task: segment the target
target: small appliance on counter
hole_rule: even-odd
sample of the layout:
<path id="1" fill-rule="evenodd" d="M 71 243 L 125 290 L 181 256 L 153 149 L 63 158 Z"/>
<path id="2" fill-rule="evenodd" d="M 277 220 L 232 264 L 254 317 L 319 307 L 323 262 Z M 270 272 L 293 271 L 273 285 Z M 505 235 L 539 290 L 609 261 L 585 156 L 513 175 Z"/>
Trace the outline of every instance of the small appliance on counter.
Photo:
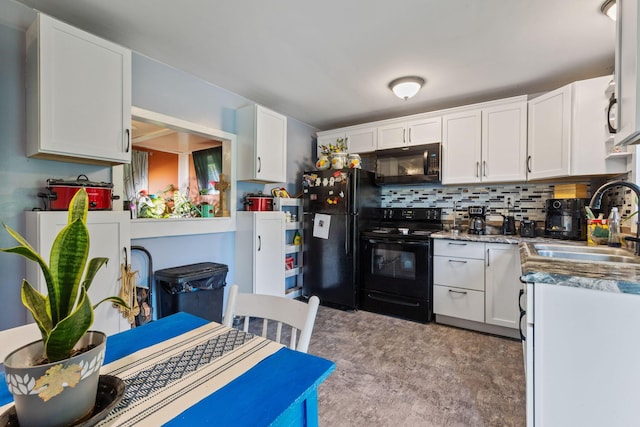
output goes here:
<path id="1" fill-rule="evenodd" d="M 486 208 L 483 206 L 469 206 L 468 209 L 469 218 L 469 222 L 468 233 L 471 234 L 484 235 L 486 232 Z"/>
<path id="2" fill-rule="evenodd" d="M 586 240 L 586 217 L 585 208 L 588 204 L 588 199 L 576 198 L 571 199 L 546 199 L 546 214 L 544 236 L 553 238 L 569 240 Z"/>
<path id="3" fill-rule="evenodd" d="M 118 200 L 119 196 L 113 195 L 113 183 L 97 182 L 90 181 L 86 175 L 82 174 L 75 180 L 51 179 L 47 179 L 47 185 L 46 192 L 39 192 L 38 195 L 43 201 L 45 210 L 68 210 L 71 200 L 75 194 L 80 188 L 84 187 L 88 195 L 89 205 L 89 210 L 112 210 L 112 200 Z"/>
<path id="4" fill-rule="evenodd" d="M 515 218 L 512 211 L 512 206 L 510 202 L 508 202 L 507 215 L 503 215 L 503 222 L 501 228 L 501 233 L 504 235 L 515 235 L 516 233 Z"/>
<path id="5" fill-rule="evenodd" d="M 520 221 L 520 235 L 523 237 L 536 237 L 536 221 L 532 220 L 524 219 Z"/>
<path id="6" fill-rule="evenodd" d="M 269 196 L 265 195 L 261 192 L 255 194 L 251 193 L 245 195 L 244 199 L 245 211 L 273 211 L 273 196 Z"/>

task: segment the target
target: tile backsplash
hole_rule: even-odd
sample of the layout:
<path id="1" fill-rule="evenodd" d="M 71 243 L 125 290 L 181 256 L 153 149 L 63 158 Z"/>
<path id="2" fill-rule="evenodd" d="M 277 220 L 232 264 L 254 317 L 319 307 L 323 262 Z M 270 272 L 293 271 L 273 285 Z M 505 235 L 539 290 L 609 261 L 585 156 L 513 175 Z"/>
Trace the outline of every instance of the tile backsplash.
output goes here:
<path id="1" fill-rule="evenodd" d="M 488 215 L 507 214 L 507 202 L 511 203 L 512 208 L 510 212 L 518 222 L 523 219 L 545 221 L 545 203 L 546 199 L 554 198 L 555 184 L 526 184 L 440 186 L 436 185 L 396 186 L 383 187 L 381 193 L 381 207 L 442 207 L 443 221 L 453 221 L 453 207 L 455 201 L 456 207 L 456 221 L 468 219 L 467 206 L 477 205 L 486 206 Z M 602 201 L 603 212 L 607 216 L 611 206 L 618 206 L 624 218 L 636 211 L 636 205 L 635 194 L 626 187 L 618 187 L 607 192 Z M 586 182 L 588 195 L 597 188 Z"/>
<path id="2" fill-rule="evenodd" d="M 443 220 L 452 221 L 454 201 L 456 205 L 456 220 L 467 219 L 467 206 L 480 205 L 487 207 L 488 215 L 507 214 L 507 205 L 509 201 L 512 207 L 511 214 L 515 216 L 516 220 L 528 219 L 545 221 L 545 199 L 553 198 L 554 184 L 509 184 L 492 186 L 405 186 L 383 187 L 381 194 L 381 207 L 442 207 Z"/>

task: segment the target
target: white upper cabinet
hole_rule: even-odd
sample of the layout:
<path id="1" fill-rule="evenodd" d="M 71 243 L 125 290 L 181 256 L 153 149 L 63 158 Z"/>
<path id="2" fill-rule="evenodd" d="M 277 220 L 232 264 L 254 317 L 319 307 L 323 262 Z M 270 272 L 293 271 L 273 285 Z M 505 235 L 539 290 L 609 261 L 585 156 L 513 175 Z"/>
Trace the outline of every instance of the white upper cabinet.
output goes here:
<path id="1" fill-rule="evenodd" d="M 378 128 L 375 126 L 355 126 L 346 129 L 326 132 L 318 132 L 317 139 L 317 154 L 321 153 L 321 146 L 327 146 L 331 144 L 336 144 L 337 138 L 347 139 L 347 153 L 367 153 L 375 151 L 377 147 L 377 134 Z"/>
<path id="2" fill-rule="evenodd" d="M 369 126 L 367 127 L 362 127 L 350 128 L 345 132 L 345 136 L 347 139 L 348 153 L 364 153 L 373 152 L 377 147 L 377 127 L 373 126 Z"/>
<path id="3" fill-rule="evenodd" d="M 409 120 L 398 121 L 378 127 L 378 149 L 396 148 L 401 147 L 441 142 L 442 138 L 442 119 L 439 115 L 435 117 L 414 118 Z"/>
<path id="4" fill-rule="evenodd" d="M 287 143 L 287 118 L 282 115 L 261 106 L 253 104 L 237 110 L 237 125 L 238 157 L 237 164 L 238 168 L 237 179 L 242 181 L 273 182 L 279 183 L 287 181 L 286 175 Z"/>
<path id="5" fill-rule="evenodd" d="M 609 174 L 623 173 L 627 171 L 625 158 L 607 158 L 607 140 L 609 136 L 607 128 L 606 114 L 608 103 L 605 93 L 612 76 L 604 76 L 575 82 L 529 101 L 528 166 L 528 176 L 530 180 L 570 176 Z"/>
<path id="6" fill-rule="evenodd" d="M 569 144 L 571 112 L 571 86 L 567 85 L 529 101 L 528 154 L 528 179 L 569 176 Z"/>
<path id="7" fill-rule="evenodd" d="M 506 102 L 443 115 L 443 184 L 522 181 L 526 180 L 526 154 L 527 146 L 526 133 L 527 125 L 526 118 L 527 106 L 525 97 L 519 97 Z"/>
<path id="8" fill-rule="evenodd" d="M 482 182 L 498 182 L 521 181 L 526 180 L 527 134 L 527 104 L 524 98 L 512 103 L 482 109 Z"/>
<path id="9" fill-rule="evenodd" d="M 38 12 L 37 18 L 27 32 L 26 49 L 27 137 L 27 156 L 88 163 L 129 163 L 131 155 L 130 125 L 131 121 L 131 52 L 127 49 L 63 23 Z"/>
<path id="10" fill-rule="evenodd" d="M 443 174 L 442 178 L 443 184 L 468 183 L 481 182 L 481 110 L 477 109 L 445 115 L 443 119 L 443 157 L 442 164 Z"/>
<path id="11" fill-rule="evenodd" d="M 638 0 L 617 0 L 617 36 L 615 72 L 616 76 L 616 96 L 618 101 L 617 105 L 616 124 L 617 130 L 615 137 L 616 144 L 638 143 L 640 139 L 640 96 L 638 92 L 640 88 L 639 80 L 640 76 L 640 49 L 638 25 L 640 14 L 640 9 L 638 5 Z"/>

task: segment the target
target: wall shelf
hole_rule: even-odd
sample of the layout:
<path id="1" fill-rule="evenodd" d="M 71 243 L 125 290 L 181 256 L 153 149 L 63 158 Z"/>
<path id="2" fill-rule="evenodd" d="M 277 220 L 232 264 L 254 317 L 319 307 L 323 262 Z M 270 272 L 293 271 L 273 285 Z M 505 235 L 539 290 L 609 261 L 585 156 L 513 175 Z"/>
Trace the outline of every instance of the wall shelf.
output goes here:
<path id="1" fill-rule="evenodd" d="M 303 230 L 303 222 L 301 221 L 303 213 L 302 206 L 302 199 L 294 198 L 285 198 L 275 197 L 273 203 L 274 210 L 285 212 L 287 218 L 291 218 L 295 216 L 296 220 L 285 222 L 285 257 L 292 257 L 294 268 L 290 269 L 285 269 L 285 295 L 289 298 L 296 298 L 302 295 L 303 281 L 303 244 L 292 244 L 297 232 L 304 241 Z"/>

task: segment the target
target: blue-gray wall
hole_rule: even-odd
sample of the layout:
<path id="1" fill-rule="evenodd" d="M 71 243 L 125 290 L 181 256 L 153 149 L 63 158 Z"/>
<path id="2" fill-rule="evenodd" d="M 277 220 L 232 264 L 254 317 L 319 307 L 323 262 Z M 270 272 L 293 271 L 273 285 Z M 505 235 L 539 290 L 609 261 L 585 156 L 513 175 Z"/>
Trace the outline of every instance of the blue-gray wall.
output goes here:
<path id="1" fill-rule="evenodd" d="M 111 169 L 105 167 L 32 159 L 25 157 L 26 130 L 24 76 L 25 32 L 24 17 L 35 18 L 35 13 L 22 5 L 0 0 L 0 178 L 3 184 L 0 190 L 0 218 L 6 224 L 24 234 L 24 211 L 41 206 L 36 194 L 46 187 L 46 178 L 74 179 L 80 174 L 86 174 L 93 181 L 111 181 Z M 134 53 L 133 60 L 132 102 L 136 106 L 235 134 L 235 109 L 252 102 L 240 96 L 146 57 Z M 228 283 L 233 283 L 235 267 L 234 256 L 234 232 L 203 235 L 133 240 L 131 244 L 144 246 L 152 253 L 154 269 L 207 261 L 229 264 Z M 0 313 L 0 330 L 23 324 L 27 321 L 27 314 L 20 301 L 19 286 L 25 274 L 25 262 L 14 254 L 0 254 L 0 299 L 2 306 Z M 294 193 L 299 190 L 300 174 L 297 168 L 305 169 L 311 165 L 314 128 L 289 117 L 288 128 L 288 190 Z M 244 183 L 238 183 L 238 198 L 247 192 L 268 191 L 272 186 Z M 14 246 L 14 241 L 3 231 L 0 236 L 0 247 Z M 24 8 L 17 13 L 23 19 L 11 21 L 16 8 Z"/>

